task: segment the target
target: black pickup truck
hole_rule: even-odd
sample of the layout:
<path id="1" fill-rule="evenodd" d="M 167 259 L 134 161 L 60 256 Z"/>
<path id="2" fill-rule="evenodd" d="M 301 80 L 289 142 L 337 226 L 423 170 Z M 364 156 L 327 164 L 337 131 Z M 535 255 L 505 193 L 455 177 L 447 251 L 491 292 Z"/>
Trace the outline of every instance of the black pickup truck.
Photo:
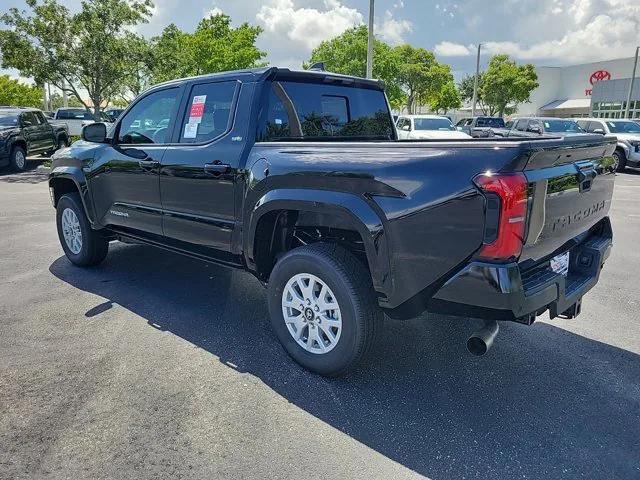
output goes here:
<path id="1" fill-rule="evenodd" d="M 153 87 L 133 102 L 109 131 L 100 122 L 84 127 L 82 140 L 55 155 L 49 181 L 61 245 L 69 260 L 78 266 L 94 266 L 105 259 L 110 241 L 140 242 L 250 272 L 267 285 L 269 312 L 274 332 L 292 357 L 306 368 L 324 375 L 340 375 L 358 363 L 369 350 L 382 325 L 383 314 L 396 318 L 411 318 L 428 311 L 485 319 L 485 326 L 467 341 L 471 353 L 484 354 L 497 334 L 497 321 L 512 321 L 528 325 L 548 309 L 552 317 L 578 315 L 583 295 L 596 284 L 613 242 L 608 215 L 615 180 L 613 154 L 615 140 L 589 135 L 567 138 L 430 141 L 398 141 L 383 88 L 379 82 L 321 72 L 268 68 L 177 80 Z"/>
<path id="2" fill-rule="evenodd" d="M 10 166 L 14 171 L 23 171 L 26 167 L 26 159 L 28 155 L 52 153 L 56 150 L 65 147 L 69 144 L 69 138 L 68 131 L 65 126 L 50 123 L 40 110 L 32 108 L 0 107 L 0 167 Z"/>

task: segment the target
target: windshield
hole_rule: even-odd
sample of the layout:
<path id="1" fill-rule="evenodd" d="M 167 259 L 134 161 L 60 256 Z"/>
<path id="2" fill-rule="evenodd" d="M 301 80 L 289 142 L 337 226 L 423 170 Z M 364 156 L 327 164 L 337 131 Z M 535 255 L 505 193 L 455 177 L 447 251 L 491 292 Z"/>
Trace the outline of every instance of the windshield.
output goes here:
<path id="1" fill-rule="evenodd" d="M 0 127 L 18 126 L 18 116 L 15 114 L 6 114 L 0 113 Z"/>
<path id="2" fill-rule="evenodd" d="M 609 129 L 611 133 L 640 133 L 640 124 L 632 121 L 617 121 L 615 122 L 606 122 Z"/>
<path id="3" fill-rule="evenodd" d="M 430 130 L 451 131 L 456 129 L 451 122 L 451 121 L 445 118 L 415 118 L 414 120 L 415 130 Z"/>
<path id="4" fill-rule="evenodd" d="M 502 118 L 494 117 L 481 117 L 477 119 L 476 126 L 479 127 L 504 128 L 506 124 Z"/>
<path id="5" fill-rule="evenodd" d="M 575 121 L 567 120 L 545 120 L 543 123 L 546 132 L 554 132 L 579 133 L 584 131 Z"/>

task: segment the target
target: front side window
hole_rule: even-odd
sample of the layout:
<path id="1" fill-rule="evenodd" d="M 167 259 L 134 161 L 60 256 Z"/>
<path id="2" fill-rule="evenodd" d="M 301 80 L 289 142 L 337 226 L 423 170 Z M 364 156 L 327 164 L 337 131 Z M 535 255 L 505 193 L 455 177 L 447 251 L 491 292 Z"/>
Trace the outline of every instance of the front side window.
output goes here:
<path id="1" fill-rule="evenodd" d="M 179 88 L 171 88 L 149 94 L 136 103 L 122 119 L 119 127 L 118 144 L 165 144 L 170 138 L 169 125 L 177 103 Z"/>
<path id="2" fill-rule="evenodd" d="M 526 129 L 528 122 L 526 119 L 520 119 L 522 120 L 518 120 L 515 125 L 515 129 L 519 131 L 526 131 Z"/>
<path id="3" fill-rule="evenodd" d="M 455 130 L 455 128 L 451 122 L 451 121 L 445 118 L 414 118 L 415 130 L 427 130 L 448 131 Z"/>
<path id="4" fill-rule="evenodd" d="M 22 123 L 25 127 L 38 125 L 38 123 L 33 113 L 31 112 L 24 112 L 22 115 Z"/>
<path id="5" fill-rule="evenodd" d="M 238 83 L 234 81 L 228 81 L 194 85 L 190 93 L 180 132 L 180 143 L 201 143 L 213 140 L 228 131 L 235 93 Z"/>
<path id="6" fill-rule="evenodd" d="M 383 91 L 368 88 L 286 81 L 277 81 L 272 83 L 263 105 L 257 138 L 258 141 L 299 140 L 326 140 L 362 138 L 369 139 L 392 140 L 394 130 L 393 121 L 389 112 Z"/>

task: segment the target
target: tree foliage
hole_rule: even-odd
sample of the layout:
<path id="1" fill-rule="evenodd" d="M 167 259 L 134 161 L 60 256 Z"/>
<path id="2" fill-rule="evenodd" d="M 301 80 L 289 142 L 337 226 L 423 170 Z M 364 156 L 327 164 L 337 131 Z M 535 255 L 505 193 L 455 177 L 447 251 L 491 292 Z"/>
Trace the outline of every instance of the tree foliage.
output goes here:
<path id="1" fill-rule="evenodd" d="M 262 66 L 266 53 L 258 49 L 255 44 L 262 31 L 261 27 L 244 23 L 237 27 L 232 27 L 230 17 L 221 13 L 202 19 L 193 33 L 182 32 L 174 23 L 167 26 L 160 35 L 152 39 L 150 69 L 153 83 L 177 78 L 231 70 L 235 70 Z"/>
<path id="2" fill-rule="evenodd" d="M 416 48 L 410 45 L 402 45 L 395 48 L 401 60 L 398 76 L 398 83 L 407 93 L 407 100 L 406 104 L 409 114 L 413 113 L 417 102 L 430 103 L 448 82 L 454 82 L 449 65 L 438 63 L 433 53 L 422 48 Z"/>
<path id="3" fill-rule="evenodd" d="M 469 75 L 462 78 L 458 85 L 458 89 L 462 101 L 467 102 L 471 104 L 473 100 L 473 94 L 475 78 L 475 75 Z M 477 106 L 485 116 L 487 113 L 487 109 L 484 103 L 482 95 L 482 90 L 483 74 L 481 71 L 478 78 L 478 85 Z"/>
<path id="4" fill-rule="evenodd" d="M 308 68 L 313 62 L 324 62 L 328 70 L 337 73 L 354 76 L 365 77 L 366 73 L 367 39 L 367 26 L 358 26 L 347 30 L 340 35 L 332 39 L 324 41 L 312 51 L 309 61 L 303 67 Z M 384 81 L 387 95 L 392 106 L 399 107 L 406 101 L 406 96 L 399 84 L 398 78 L 401 61 L 397 51 L 387 44 L 377 39 L 374 43 L 374 53 L 373 76 Z"/>
<path id="5" fill-rule="evenodd" d="M 481 91 L 484 104 L 486 105 L 490 115 L 497 114 L 501 116 L 515 111 L 518 104 L 529 101 L 531 92 L 538 87 L 537 76 L 533 64 L 518 65 L 506 55 L 496 55 L 491 59 L 486 71 L 483 76 Z"/>
<path id="6" fill-rule="evenodd" d="M 128 67 L 129 47 L 128 39 L 132 27 L 147 21 L 153 5 L 151 0 L 86 0 L 82 2 L 80 11 L 74 14 L 55 0 L 27 0 L 28 12 L 12 8 L 0 18 L 8 28 L 0 31 L 0 49 L 2 53 L 2 66 L 17 68 L 23 76 L 32 77 L 38 85 L 48 82 L 76 97 L 85 107 L 89 106 L 80 92 L 86 91 L 98 117 L 101 105 L 119 93 Z"/>
<path id="7" fill-rule="evenodd" d="M 24 84 L 15 79 L 10 78 L 8 75 L 0 75 L 0 105 L 33 107 L 41 108 L 43 100 L 42 90 L 34 86 Z"/>
<path id="8" fill-rule="evenodd" d="M 440 113 L 445 114 L 451 109 L 456 109 L 462 106 L 460 95 L 452 79 L 444 84 L 440 90 L 433 95 L 429 103 L 431 109 L 438 114 Z"/>

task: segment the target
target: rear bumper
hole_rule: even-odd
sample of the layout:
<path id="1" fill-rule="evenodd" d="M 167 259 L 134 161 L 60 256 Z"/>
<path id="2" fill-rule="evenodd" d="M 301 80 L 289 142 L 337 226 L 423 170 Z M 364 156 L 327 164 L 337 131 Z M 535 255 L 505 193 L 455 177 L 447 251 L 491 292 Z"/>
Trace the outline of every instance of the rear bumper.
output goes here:
<path id="1" fill-rule="evenodd" d="M 442 286 L 435 294 L 429 304 L 429 310 L 443 313 L 498 320 L 508 320 L 531 324 L 537 316 L 549 310 L 551 318 L 565 313 L 583 297 L 598 281 L 603 264 L 608 257 L 612 246 L 612 234 L 609 218 L 602 220 L 599 232 L 588 237 L 582 242 L 570 248 L 570 267 L 567 277 L 552 271 L 547 261 L 523 273 L 517 263 L 499 264 L 480 262 L 471 262 Z"/>

